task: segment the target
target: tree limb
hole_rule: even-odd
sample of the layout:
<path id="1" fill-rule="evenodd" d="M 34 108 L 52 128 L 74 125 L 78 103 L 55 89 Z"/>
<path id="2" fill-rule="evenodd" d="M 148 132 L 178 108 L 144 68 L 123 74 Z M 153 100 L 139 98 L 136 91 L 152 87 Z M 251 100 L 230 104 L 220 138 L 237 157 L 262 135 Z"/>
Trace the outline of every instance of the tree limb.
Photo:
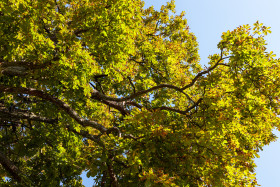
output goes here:
<path id="1" fill-rule="evenodd" d="M 80 132 L 77 131 L 69 125 L 67 125 L 67 127 L 68 131 L 72 132 L 78 135 L 83 136 L 83 137 L 91 140 L 95 142 L 99 145 L 104 148 L 105 146 L 103 142 L 99 139 L 99 136 L 89 134 L 89 132 L 87 131 L 80 130 Z"/>
<path id="2" fill-rule="evenodd" d="M 90 126 L 98 130 L 103 133 L 104 133 L 108 130 L 105 127 L 98 123 L 97 122 L 85 119 L 79 116 L 79 114 L 66 103 L 53 96 L 50 95 L 40 90 L 35 89 L 31 88 L 15 87 L 9 87 L 2 85 L 0 85 L 0 91 L 10 93 L 17 93 L 28 94 L 34 96 L 39 97 L 43 99 L 51 102 L 61 109 L 65 112 L 77 122 L 81 125 L 85 127 L 86 126 Z"/>
<path id="3" fill-rule="evenodd" d="M 184 111 L 170 107 L 165 106 L 159 107 L 152 108 L 155 110 L 159 109 L 160 110 L 166 110 L 171 111 L 185 115 L 186 114 L 194 108 L 199 105 L 199 104 L 203 99 L 204 98 L 199 98 L 201 99 L 197 99 L 199 100 L 197 101 L 191 106 L 185 110 Z"/>
<path id="4" fill-rule="evenodd" d="M 22 180 L 22 178 L 20 176 L 21 173 L 17 166 L 13 163 L 0 151 L 0 162 L 4 169 L 9 172 L 9 173 L 16 181 L 21 182 Z"/>
<path id="5" fill-rule="evenodd" d="M 122 115 L 128 115 L 130 112 L 129 111 L 125 109 L 125 102 L 121 102 L 111 101 L 104 100 L 101 98 L 97 97 L 93 97 L 91 98 L 99 101 L 107 105 L 108 106 L 112 107 L 120 111 Z"/>
<path id="6" fill-rule="evenodd" d="M 110 159 L 111 160 L 106 162 L 108 168 L 108 172 L 110 177 L 111 183 L 113 187 L 117 187 L 119 186 L 118 181 L 113 169 L 112 163 L 113 157 L 108 159 Z"/>
<path id="7" fill-rule="evenodd" d="M 21 61 L 6 61 L 0 58 L 0 73 L 4 74 L 2 75 L 15 76 L 22 76 L 27 75 L 29 70 L 41 69 L 45 68 L 53 62 L 51 61 L 55 61 L 59 59 L 59 57 L 55 57 L 50 60 L 42 64 L 35 64 L 32 62 L 23 60 Z"/>
<path id="8" fill-rule="evenodd" d="M 219 59 L 215 65 L 209 68 L 208 69 L 197 74 L 194 79 L 192 79 L 191 83 L 190 83 L 185 86 L 181 88 L 178 87 L 173 85 L 167 84 L 160 84 L 146 90 L 142 90 L 130 95 L 130 96 L 125 97 L 121 98 L 116 98 L 107 96 L 99 92 L 98 90 L 94 89 L 93 90 L 92 94 L 92 98 L 96 97 L 100 98 L 104 100 L 111 101 L 115 101 L 120 102 L 134 99 L 135 98 L 144 94 L 163 88 L 168 88 L 173 89 L 187 95 L 188 98 L 191 99 L 187 94 L 183 92 L 186 89 L 194 85 L 197 80 L 202 76 L 205 74 L 206 74 L 213 70 L 219 65 L 226 65 L 219 63 L 223 60 L 232 57 L 230 56 L 227 57 Z"/>
<path id="9" fill-rule="evenodd" d="M 208 69 L 197 74 L 193 80 L 192 79 L 191 83 L 188 84 L 182 88 L 180 89 L 183 90 L 184 90 L 194 85 L 197 80 L 202 76 L 205 74 L 206 74 L 213 70 L 219 65 L 223 65 L 225 64 L 220 64 L 221 61 L 225 59 L 232 57 L 230 56 L 226 57 L 222 58 L 222 57 L 217 61 L 215 65 L 209 68 Z"/>
<path id="10" fill-rule="evenodd" d="M 13 119 L 27 119 L 29 120 L 43 122 L 52 124 L 57 122 L 59 120 L 55 119 L 51 119 L 44 117 L 35 115 L 34 113 L 30 112 L 24 112 L 20 110 L 15 109 L 14 111 L 9 112 L 8 109 L 1 110 L 1 106 L 0 109 L 0 115 L 2 119 L 5 118 L 8 120 L 12 118 Z"/>
<path id="11" fill-rule="evenodd" d="M 77 37 L 80 37 L 80 34 L 84 33 L 90 30 L 91 29 L 86 28 L 88 29 L 83 29 L 75 30 L 74 33 Z"/>
<path id="12" fill-rule="evenodd" d="M 107 96 L 99 92 L 98 90 L 94 89 L 93 88 L 92 97 L 96 97 L 96 96 L 101 98 L 105 100 L 112 101 L 122 102 L 123 101 L 131 100 L 137 97 L 150 92 L 161 88 L 169 88 L 174 89 L 180 92 L 182 92 L 180 88 L 176 86 L 168 84 L 161 84 L 157 86 L 155 86 L 146 90 L 139 91 L 134 94 L 131 95 L 126 97 L 120 98 L 116 98 Z"/>

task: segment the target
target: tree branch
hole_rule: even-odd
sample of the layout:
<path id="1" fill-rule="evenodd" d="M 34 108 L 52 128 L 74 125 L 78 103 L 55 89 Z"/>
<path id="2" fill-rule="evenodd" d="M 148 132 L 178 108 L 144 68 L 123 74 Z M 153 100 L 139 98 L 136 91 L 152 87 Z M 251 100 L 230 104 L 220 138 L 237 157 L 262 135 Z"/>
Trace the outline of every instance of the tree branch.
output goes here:
<path id="1" fill-rule="evenodd" d="M 43 22 L 43 27 L 45 31 L 48 35 L 48 36 L 50 39 L 51 40 L 55 43 L 53 44 L 57 44 L 58 42 L 58 40 L 56 34 L 50 32 L 50 31 L 46 26 L 43 19 L 41 19 L 42 24 Z"/>
<path id="2" fill-rule="evenodd" d="M 92 97 L 98 97 L 104 99 L 102 100 L 115 101 L 120 102 L 124 101 L 131 100 L 137 97 L 150 92 L 161 88 L 169 88 L 174 89 L 180 92 L 182 92 L 182 90 L 178 87 L 173 85 L 167 84 L 161 84 L 157 86 L 155 86 L 146 90 L 144 90 L 137 92 L 136 93 L 126 97 L 120 98 L 116 98 L 107 96 L 99 92 L 98 90 L 94 89 L 93 88 Z"/>
<path id="3" fill-rule="evenodd" d="M 194 79 L 190 83 L 185 86 L 181 88 L 178 87 L 173 85 L 167 84 L 160 84 L 146 90 L 139 91 L 126 97 L 120 98 L 116 98 L 107 96 L 99 92 L 98 90 L 94 89 L 93 90 L 92 94 L 92 98 L 96 97 L 100 98 L 104 100 L 111 101 L 115 101 L 119 102 L 131 100 L 137 97 L 150 92 L 163 88 L 168 88 L 173 89 L 182 93 L 188 97 L 192 102 L 192 100 L 185 92 L 184 94 L 184 90 L 194 85 L 197 80 L 202 76 L 205 74 L 206 74 L 213 70 L 219 65 L 226 65 L 219 63 L 223 60 L 232 57 L 230 56 L 227 57 L 219 59 L 215 65 L 209 68 L 208 69 L 197 74 Z"/>
<path id="4" fill-rule="evenodd" d="M 34 113 L 30 112 L 24 112 L 20 110 L 16 109 L 14 109 L 14 111 L 9 112 L 8 109 L 1 110 L 1 103 L 0 105 L 0 114 L 1 118 L 6 118 L 8 120 L 12 118 L 13 119 L 27 119 L 29 120 L 43 122 L 52 124 L 57 122 L 59 120 L 55 119 L 51 119 L 44 117 L 35 115 Z"/>
<path id="5" fill-rule="evenodd" d="M 54 57 L 54 58 L 44 63 L 39 65 L 32 62 L 26 61 L 25 60 L 19 61 L 6 61 L 0 58 L 0 68 L 1 72 L 3 75 L 14 76 L 22 76 L 27 75 L 29 70 L 41 69 L 45 68 L 49 65 L 50 65 L 52 61 L 60 60 L 59 59 L 59 57 Z"/>
<path id="6" fill-rule="evenodd" d="M 66 103 L 53 96 L 50 95 L 40 90 L 33 89 L 33 88 L 13 87 L 9 87 L 2 85 L 0 85 L 0 91 L 10 93 L 17 93 L 28 94 L 34 96 L 39 97 L 43 99 L 51 102 L 61 109 L 65 112 L 77 122 L 81 125 L 85 127 L 86 126 L 90 126 L 98 130 L 103 133 L 104 133 L 108 130 L 105 127 L 95 121 L 87 120 L 79 116 L 79 114 Z"/>
<path id="7" fill-rule="evenodd" d="M 102 174 L 101 185 L 101 187 L 105 187 L 106 184 L 107 172 L 105 169 Z"/>
<path id="8" fill-rule="evenodd" d="M 134 106 L 140 109 L 144 108 L 143 107 L 143 106 L 135 102 L 131 101 L 127 101 L 126 100 L 125 105 L 129 105 Z"/>
<path id="9" fill-rule="evenodd" d="M 217 61 L 215 65 L 209 68 L 208 69 L 197 74 L 193 80 L 192 79 L 191 83 L 188 84 L 182 88 L 181 89 L 182 91 L 194 85 L 197 80 L 202 76 L 205 74 L 206 74 L 213 70 L 219 65 L 223 65 L 225 64 L 220 64 L 221 61 L 225 59 L 232 57 L 230 56 L 224 58 L 223 59 L 221 55 L 221 58 Z"/>
<path id="10" fill-rule="evenodd" d="M 128 115 L 130 112 L 129 111 L 125 109 L 125 102 L 121 102 L 111 101 L 103 100 L 102 98 L 96 97 L 91 97 L 91 98 L 101 102 L 107 105 L 108 106 L 112 107 L 120 111 L 122 115 Z"/>
<path id="11" fill-rule="evenodd" d="M 17 166 L 13 163 L 0 151 L 0 162 L 4 169 L 9 172 L 9 173 L 16 181 L 21 182 L 22 180 L 22 178 L 20 176 L 21 173 Z"/>
<path id="12" fill-rule="evenodd" d="M 111 163 L 113 159 L 113 156 L 112 158 L 108 158 L 111 160 L 106 162 L 108 168 L 108 172 L 110 177 L 111 183 L 113 187 L 117 187 L 119 186 L 118 181 L 113 169 L 112 163 Z"/>
<path id="13" fill-rule="evenodd" d="M 136 91 L 135 87 L 130 77 L 128 75 L 127 79 L 128 78 L 130 83 L 133 88 L 133 92 L 135 95 Z"/>
<path id="14" fill-rule="evenodd" d="M 80 132 L 77 131 L 69 125 L 67 125 L 67 127 L 68 131 L 73 132 L 73 133 L 84 137 L 85 138 L 89 139 L 95 142 L 99 145 L 104 148 L 105 146 L 103 142 L 99 139 L 99 136 L 89 134 L 89 132 L 87 131 L 80 130 Z"/>
<path id="15" fill-rule="evenodd" d="M 197 99 L 199 100 L 197 101 L 191 106 L 184 111 L 170 107 L 165 106 L 159 107 L 152 108 L 155 110 L 159 109 L 160 110 L 166 110 L 171 111 L 185 115 L 186 114 L 194 108 L 200 104 L 203 99 L 204 98 L 199 98 L 201 99 Z"/>
<path id="16" fill-rule="evenodd" d="M 91 29 L 78 29 L 80 30 L 75 30 L 74 33 L 77 37 L 80 37 L 80 34 L 84 33 L 90 30 Z"/>

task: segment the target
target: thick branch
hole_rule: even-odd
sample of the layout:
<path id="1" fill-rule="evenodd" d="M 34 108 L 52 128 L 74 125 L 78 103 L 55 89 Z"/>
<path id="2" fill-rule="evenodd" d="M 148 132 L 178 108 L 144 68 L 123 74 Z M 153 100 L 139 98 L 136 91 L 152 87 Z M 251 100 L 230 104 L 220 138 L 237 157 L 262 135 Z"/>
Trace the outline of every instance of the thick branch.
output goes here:
<path id="1" fill-rule="evenodd" d="M 101 99 L 101 98 L 96 97 L 92 97 L 92 98 L 101 102 L 107 105 L 108 106 L 112 107 L 120 111 L 122 115 L 126 115 L 130 113 L 129 111 L 125 109 L 125 107 L 124 102 L 109 101 Z"/>
<path id="2" fill-rule="evenodd" d="M 20 178 L 20 173 L 21 173 L 17 166 L 8 159 L 4 154 L 5 153 L 0 152 L 0 162 L 4 169 L 9 172 L 9 173 L 16 181 L 21 182 L 22 180 L 21 176 Z"/>
<path id="3" fill-rule="evenodd" d="M 26 68 L 21 66 L 12 66 L 4 68 L 1 71 L 1 72 L 3 75 L 14 76 L 22 76 L 27 75 Z"/>
<path id="4" fill-rule="evenodd" d="M 117 178 L 114 172 L 113 167 L 111 161 L 108 161 L 107 163 L 109 176 L 110 176 L 112 186 L 114 187 L 118 187 L 119 186 Z M 111 159 L 112 161 L 112 158 Z"/>
<path id="5" fill-rule="evenodd" d="M 143 107 L 143 106 L 135 102 L 131 101 L 127 101 L 126 100 L 125 105 L 129 105 L 134 106 L 140 109 L 144 108 Z"/>
<path id="6" fill-rule="evenodd" d="M 0 70 L 2 74 L 10 76 L 22 76 L 27 75 L 29 70 L 41 69 L 45 68 L 53 62 L 51 61 L 55 61 L 59 59 L 58 57 L 54 57 L 54 58 L 42 64 L 34 64 L 33 62 L 27 61 L 4 61 L 4 60 L 0 58 Z"/>
<path id="7" fill-rule="evenodd" d="M 0 85 L 0 91 L 10 93 L 17 93 L 28 94 L 34 96 L 39 97 L 47 101 L 50 101 L 65 112 L 77 122 L 81 125 L 84 126 L 90 126 L 98 130 L 103 133 L 107 131 L 107 130 L 105 127 L 98 123 L 94 121 L 83 119 L 83 118 L 79 116 L 79 114 L 66 103 L 53 96 L 50 95 L 40 90 L 38 90 L 31 88 L 13 87 L 9 87 L 2 85 Z"/>
<path id="8" fill-rule="evenodd" d="M 101 185 L 101 187 L 105 187 L 106 184 L 107 172 L 105 169 L 102 174 Z"/>
<path id="9" fill-rule="evenodd" d="M 0 116 L 2 119 L 5 118 L 8 120 L 12 118 L 13 119 L 27 119 L 29 120 L 43 122 L 52 124 L 57 122 L 57 119 L 51 119 L 44 117 L 35 115 L 34 113 L 28 112 L 24 112 L 19 110 L 15 110 L 11 112 L 10 113 L 7 109 L 2 111 L 0 107 Z"/>

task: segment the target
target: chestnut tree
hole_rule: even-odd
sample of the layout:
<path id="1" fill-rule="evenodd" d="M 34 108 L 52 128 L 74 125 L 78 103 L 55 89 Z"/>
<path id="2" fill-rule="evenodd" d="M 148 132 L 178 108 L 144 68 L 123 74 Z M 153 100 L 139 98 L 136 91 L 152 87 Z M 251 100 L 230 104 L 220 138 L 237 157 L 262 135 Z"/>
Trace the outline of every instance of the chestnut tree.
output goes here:
<path id="1" fill-rule="evenodd" d="M 223 33 L 218 44 L 219 53 L 210 55 L 207 67 L 201 67 L 196 38 L 189 28 L 183 13 L 175 15 L 174 0 L 162 6 L 158 11 L 151 8 L 144 8 L 144 2 L 140 0 L 1 0 L 0 5 L 0 185 L 39 186 L 82 186 L 80 174 L 84 171 L 95 180 L 93 184 L 100 186 L 257 186 L 254 170 L 255 166 L 254 159 L 262 147 L 275 140 L 272 130 L 279 127 L 279 109 L 280 63 L 273 53 L 266 50 L 265 36 L 271 31 L 257 21 L 253 26 L 245 25 Z"/>

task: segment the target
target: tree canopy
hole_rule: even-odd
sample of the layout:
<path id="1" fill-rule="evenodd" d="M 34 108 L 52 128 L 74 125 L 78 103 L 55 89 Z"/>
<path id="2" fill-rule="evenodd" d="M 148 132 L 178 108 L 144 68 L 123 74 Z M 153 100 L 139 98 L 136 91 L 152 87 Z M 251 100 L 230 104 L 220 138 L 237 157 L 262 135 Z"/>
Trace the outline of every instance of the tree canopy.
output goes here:
<path id="1" fill-rule="evenodd" d="M 81 172 L 86 171 L 88 177 L 93 176 L 96 186 L 257 186 L 254 170 L 255 166 L 254 160 L 261 148 L 277 138 L 271 131 L 279 126 L 279 110 L 280 62 L 273 53 L 266 50 L 265 36 L 271 31 L 258 21 L 252 26 L 244 25 L 223 33 L 217 46 L 220 52 L 209 56 L 208 67 L 201 67 L 198 51 L 198 45 L 195 35 L 191 32 L 183 13 L 176 15 L 174 1 L 168 3 L 157 10 L 152 7 L 145 9 L 142 0 L 2 0 L 0 4 L 0 165 L 0 185 L 39 186 L 82 186 Z"/>

